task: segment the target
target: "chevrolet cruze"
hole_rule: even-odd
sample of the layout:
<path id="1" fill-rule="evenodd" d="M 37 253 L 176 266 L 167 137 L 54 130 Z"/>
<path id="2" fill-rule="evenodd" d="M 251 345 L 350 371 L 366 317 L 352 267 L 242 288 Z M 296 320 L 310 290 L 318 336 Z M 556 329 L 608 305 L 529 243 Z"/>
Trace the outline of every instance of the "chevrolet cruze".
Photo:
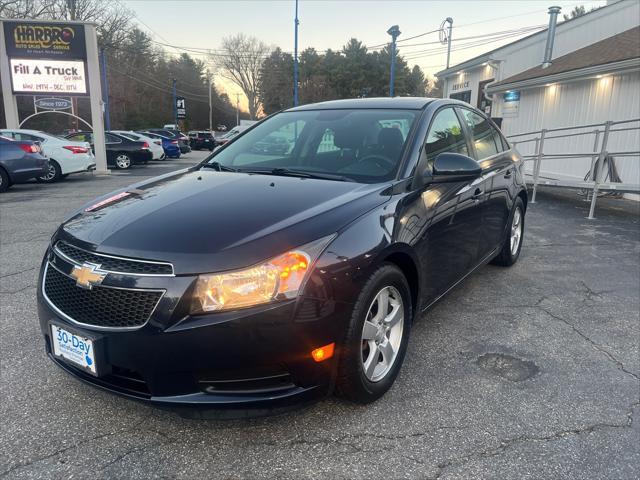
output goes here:
<path id="1" fill-rule="evenodd" d="M 389 98 L 333 101 L 298 107 L 268 117 L 230 141 L 199 165 L 145 181 L 98 198 L 74 213 L 55 233 L 42 264 L 38 293 L 40 325 L 49 357 L 63 369 L 88 383 L 125 396 L 167 406 L 204 405 L 222 408 L 271 409 L 336 393 L 360 403 L 375 401 L 391 387 L 402 365 L 413 322 L 457 283 L 486 262 L 511 266 L 520 256 L 527 199 L 521 159 L 488 117 L 462 102 L 421 98 Z M 276 137 L 287 147 L 274 151 L 260 147 Z"/>

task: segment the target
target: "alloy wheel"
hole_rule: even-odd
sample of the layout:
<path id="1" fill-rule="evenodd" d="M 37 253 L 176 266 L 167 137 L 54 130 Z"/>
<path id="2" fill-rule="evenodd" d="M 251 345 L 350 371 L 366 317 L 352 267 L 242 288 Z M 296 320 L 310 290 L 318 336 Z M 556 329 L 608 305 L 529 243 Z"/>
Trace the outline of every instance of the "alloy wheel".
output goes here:
<path id="1" fill-rule="evenodd" d="M 52 181 L 55 178 L 56 174 L 56 170 L 54 165 L 50 163 L 49 165 L 47 174 L 39 178 L 46 182 Z"/>
<path id="2" fill-rule="evenodd" d="M 362 353 L 361 358 L 363 370 L 367 379 L 373 382 L 378 382 L 386 377 L 396 359 L 401 346 L 404 324 L 404 304 L 400 293 L 394 286 L 386 286 L 377 293 L 368 310 L 363 327 L 361 341 Z"/>
<path id="3" fill-rule="evenodd" d="M 515 255 L 518 251 L 520 244 L 522 236 L 522 213 L 521 208 L 517 207 L 514 213 L 512 222 L 510 240 L 510 247 L 511 255 Z"/>
<path id="4" fill-rule="evenodd" d="M 121 154 L 116 157 L 116 163 L 118 167 L 119 168 L 124 169 L 129 168 L 131 164 L 131 160 L 128 156 L 124 154 Z"/>

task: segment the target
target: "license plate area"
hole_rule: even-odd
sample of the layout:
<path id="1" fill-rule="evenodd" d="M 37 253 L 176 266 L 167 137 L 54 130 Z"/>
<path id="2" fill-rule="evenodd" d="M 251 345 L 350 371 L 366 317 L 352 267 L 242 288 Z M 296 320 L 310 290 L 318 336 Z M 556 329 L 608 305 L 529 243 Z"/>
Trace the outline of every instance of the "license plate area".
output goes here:
<path id="1" fill-rule="evenodd" d="M 95 337 L 80 333 L 66 326 L 62 326 L 54 323 L 50 323 L 51 343 L 52 354 L 57 358 L 94 376 L 99 376 L 99 368 L 97 360 L 99 356 L 96 351 L 97 342 Z"/>

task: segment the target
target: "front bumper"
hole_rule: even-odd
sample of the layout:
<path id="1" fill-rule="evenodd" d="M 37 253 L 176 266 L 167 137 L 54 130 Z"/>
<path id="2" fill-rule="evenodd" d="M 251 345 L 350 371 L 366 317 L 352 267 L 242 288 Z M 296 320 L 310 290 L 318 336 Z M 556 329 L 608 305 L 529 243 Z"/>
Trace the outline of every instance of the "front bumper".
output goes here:
<path id="1" fill-rule="evenodd" d="M 305 298 L 235 311 L 196 316 L 185 314 L 182 298 L 187 297 L 195 278 L 175 277 L 155 279 L 140 277 L 138 288 L 164 281 L 165 295 L 147 323 L 135 330 L 97 330 L 93 327 L 80 325 L 60 314 L 43 294 L 42 273 L 38 290 L 38 307 L 40 327 L 45 339 L 47 353 L 57 365 L 87 383 L 127 397 L 167 407 L 188 406 L 207 406 L 219 409 L 264 409 L 283 408 L 326 396 L 332 391 L 338 357 L 318 363 L 311 358 L 311 350 L 332 342 L 341 345 L 351 305 Z M 94 339 L 98 376 L 94 376 L 52 355 L 51 322 L 76 333 Z"/>

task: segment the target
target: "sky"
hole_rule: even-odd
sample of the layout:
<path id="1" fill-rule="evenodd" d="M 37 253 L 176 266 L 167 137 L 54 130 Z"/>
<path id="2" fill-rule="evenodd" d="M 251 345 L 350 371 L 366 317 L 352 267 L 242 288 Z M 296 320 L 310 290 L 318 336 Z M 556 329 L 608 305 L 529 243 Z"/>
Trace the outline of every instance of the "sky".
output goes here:
<path id="1" fill-rule="evenodd" d="M 407 59 L 410 67 L 417 64 L 430 76 L 444 68 L 446 60 L 446 48 L 438 43 L 439 37 L 437 32 L 409 40 L 405 39 L 438 29 L 445 18 L 451 17 L 453 22 L 451 66 L 520 38 L 507 33 L 498 41 L 501 32 L 548 25 L 548 7 L 555 4 L 562 7 L 562 13 L 569 13 L 576 5 L 584 5 L 587 10 L 606 5 L 606 0 L 565 1 L 557 0 L 299 0 L 299 51 L 311 46 L 320 52 L 329 48 L 339 50 L 353 36 L 368 46 L 380 45 L 391 40 L 386 30 L 393 25 L 398 25 L 402 33 L 398 38 L 399 53 Z M 295 0 L 122 0 L 121 2 L 135 13 L 139 28 L 151 35 L 154 40 L 180 47 L 218 49 L 224 37 L 240 33 L 255 36 L 269 45 L 293 52 Z M 215 79 L 217 88 L 233 97 L 241 90 L 218 75 Z M 491 38 L 465 39 L 489 34 L 497 35 Z M 179 54 L 183 50 L 167 48 L 170 53 Z M 521 36 L 535 32 L 531 30 Z"/>

